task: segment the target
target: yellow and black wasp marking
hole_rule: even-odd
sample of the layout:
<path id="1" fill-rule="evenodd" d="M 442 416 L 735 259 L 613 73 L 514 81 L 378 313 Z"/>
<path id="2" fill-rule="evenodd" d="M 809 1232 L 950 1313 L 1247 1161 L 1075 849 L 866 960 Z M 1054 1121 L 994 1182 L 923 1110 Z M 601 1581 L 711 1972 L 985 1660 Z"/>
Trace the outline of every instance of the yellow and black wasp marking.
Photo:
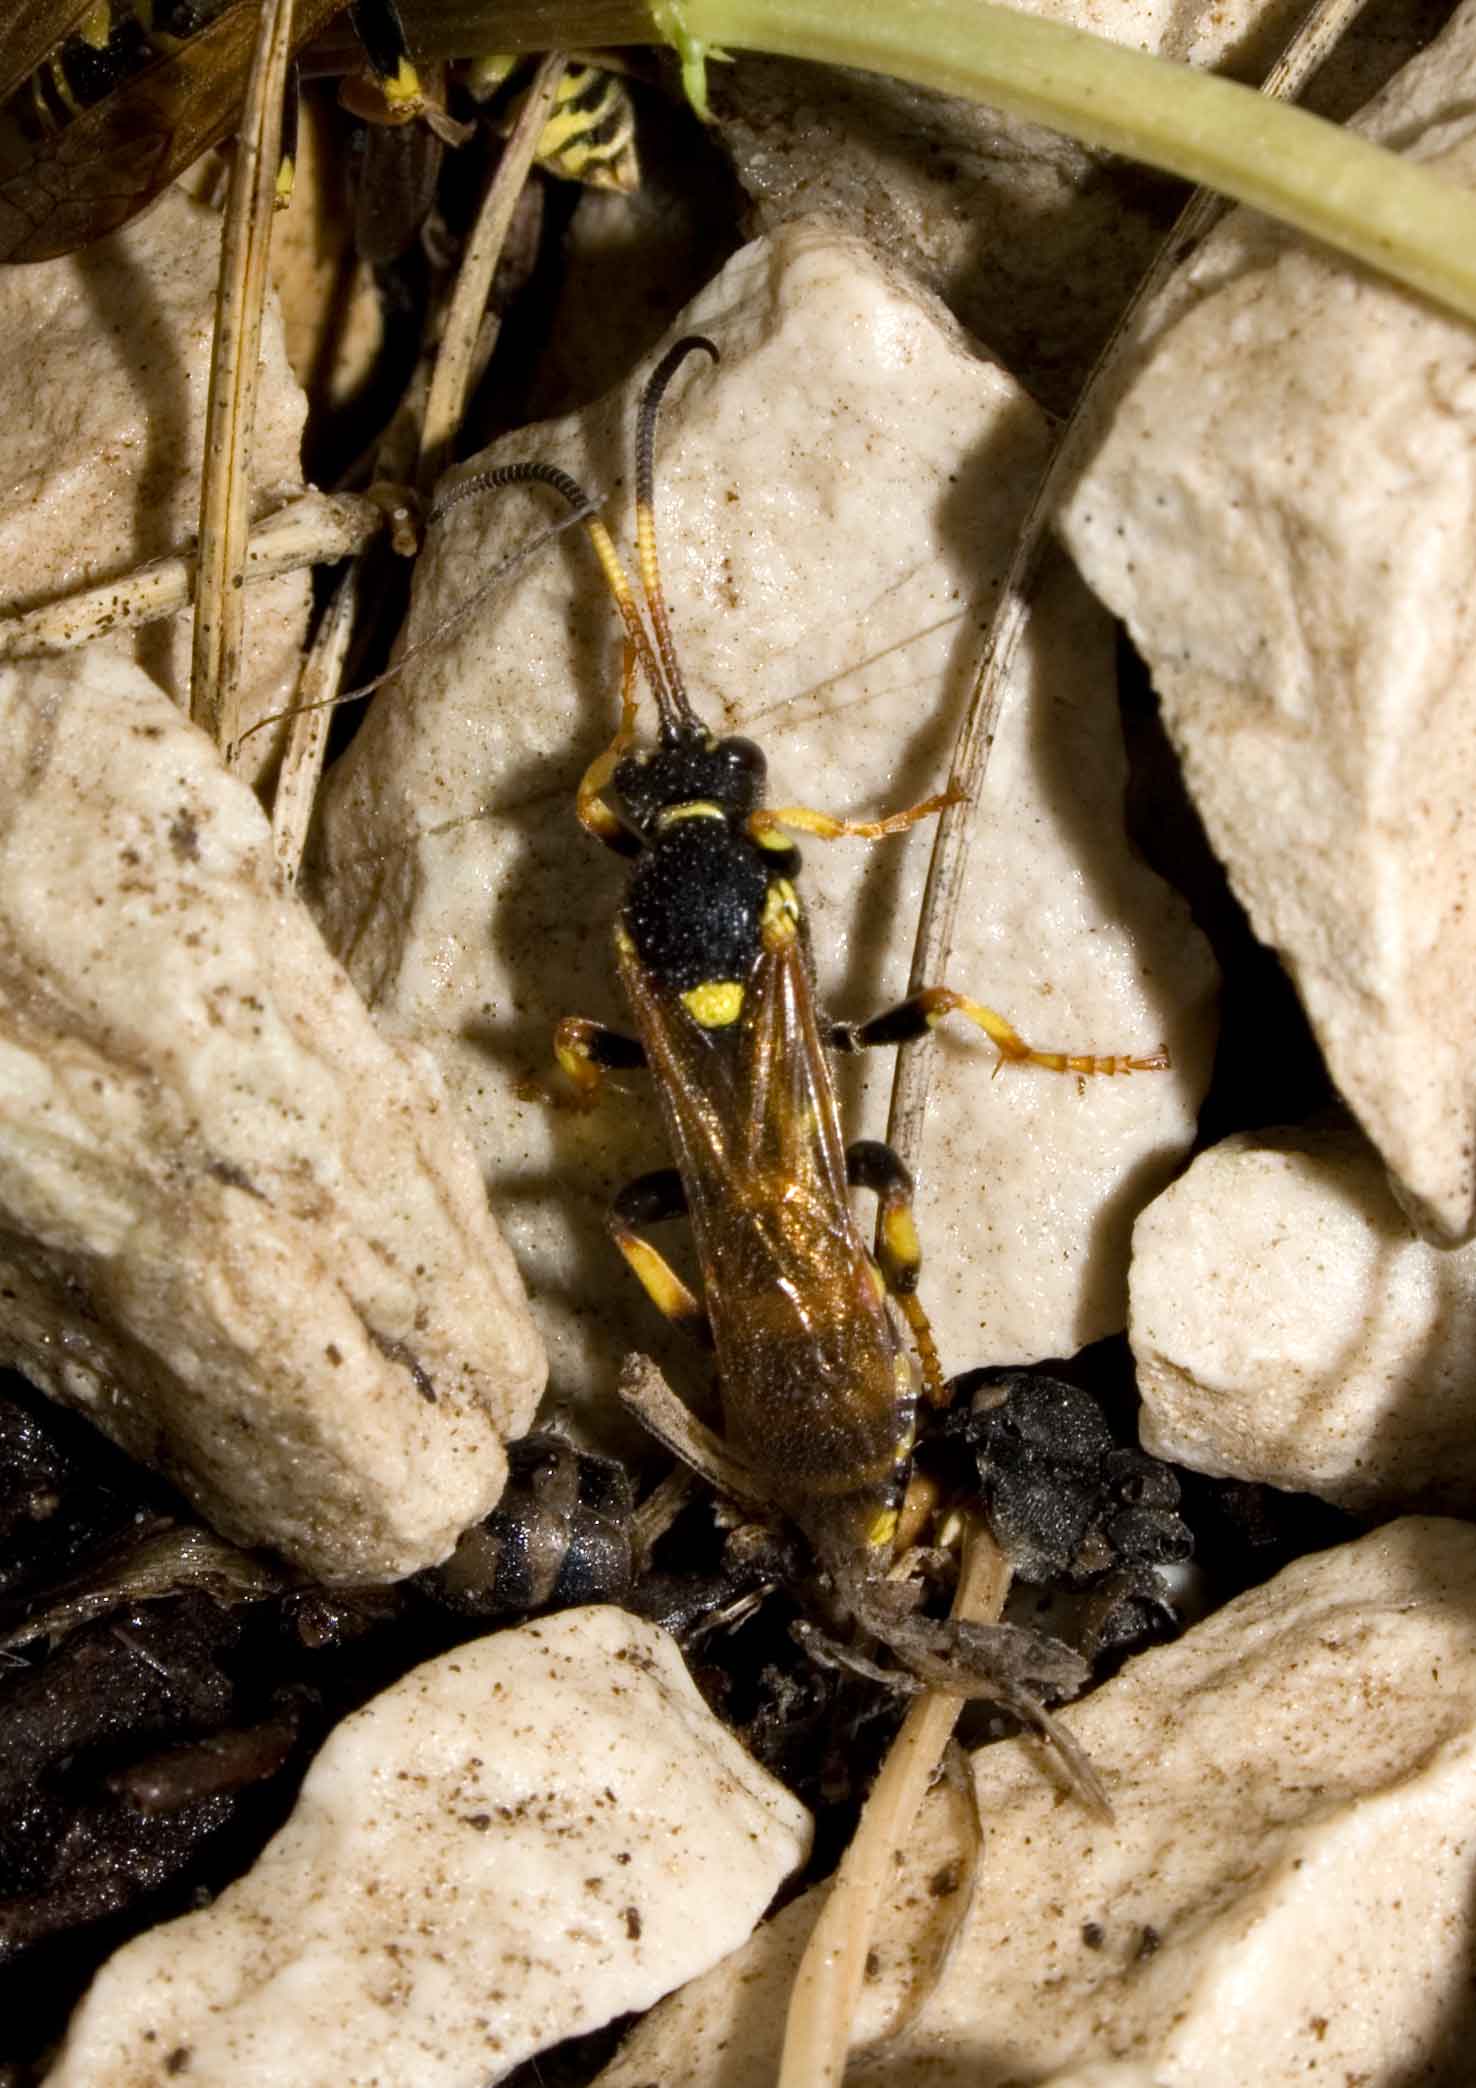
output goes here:
<path id="1" fill-rule="evenodd" d="M 793 833 L 880 839 L 939 809 L 939 797 L 882 820 L 856 823 L 802 806 L 765 806 L 765 757 L 750 739 L 714 735 L 687 698 L 660 585 L 654 520 L 654 429 L 661 398 L 691 352 L 718 353 L 706 339 L 683 339 L 659 362 L 642 401 L 636 451 L 638 564 L 647 611 L 643 617 L 608 533 L 579 486 L 552 465 L 516 463 L 461 481 L 436 512 L 484 489 L 546 483 L 582 514 L 626 630 L 621 728 L 580 784 L 576 813 L 587 830 L 633 865 L 614 933 L 618 968 L 636 1023 L 633 1039 L 571 1017 L 556 1031 L 556 1055 L 582 1099 L 594 1098 L 607 1070 L 644 1066 L 652 1073 L 676 1165 L 628 1184 L 611 1207 L 613 1239 L 659 1309 L 709 1340 L 717 1355 L 728 1443 L 752 1479 L 750 1494 L 786 1515 L 806 1536 L 843 1610 L 924 1681 L 1003 1701 L 1038 1727 L 1048 1723 L 1038 1698 L 1072 1693 L 1085 1677 L 1084 1664 L 1062 1644 L 1008 1625 L 964 1625 L 915 1615 L 910 1594 L 892 1574 L 912 1456 L 916 1400 L 908 1333 L 929 1399 L 947 1400 L 933 1341 L 916 1293 L 920 1264 L 907 1168 L 884 1144 L 845 1144 L 828 1055 L 917 1038 L 951 1012 L 981 1026 L 1004 1058 L 1084 1076 L 1162 1068 L 1166 1055 L 1096 1057 L 1036 1050 L 997 1012 L 945 986 L 930 988 L 864 1024 L 829 1023 L 819 1009 Z M 703 1283 L 699 1301 L 640 1228 L 681 1214 L 691 1223 Z M 660 721 L 656 745 L 636 746 L 636 670 L 650 687 Z M 879 1197 L 878 1252 L 868 1251 L 850 1207 L 856 1187 Z"/>
<path id="2" fill-rule="evenodd" d="M 539 137 L 535 162 L 553 177 L 628 194 L 640 186 L 634 103 L 623 80 L 607 67 L 571 58 L 559 82 L 554 110 Z M 517 90 L 517 77 L 528 61 L 513 54 L 494 54 L 471 60 L 464 70 L 464 82 L 476 99 L 500 105 L 499 121 L 509 129 L 515 120 L 525 95 Z"/>
<path id="3" fill-rule="evenodd" d="M 235 126 L 244 96 L 260 20 L 260 0 L 0 0 L 0 261 L 37 261 L 69 252 L 123 225 Z M 364 71 L 345 97 L 359 114 L 382 123 L 429 123 L 439 137 L 457 143 L 470 133 L 442 111 L 425 59 L 470 54 L 445 52 L 433 9 L 407 0 L 403 22 L 395 0 L 362 0 L 349 10 Z M 571 63 L 537 154 L 548 172 L 591 185 L 629 190 L 639 183 L 632 102 L 622 80 L 599 65 Z M 301 52 L 344 10 L 344 0 L 295 0 L 293 48 Z M 521 60 L 472 59 L 470 84 L 481 93 L 493 92 Z M 495 39 L 495 9 L 488 8 L 487 36 Z M 421 44 L 437 46 L 416 62 Z"/>

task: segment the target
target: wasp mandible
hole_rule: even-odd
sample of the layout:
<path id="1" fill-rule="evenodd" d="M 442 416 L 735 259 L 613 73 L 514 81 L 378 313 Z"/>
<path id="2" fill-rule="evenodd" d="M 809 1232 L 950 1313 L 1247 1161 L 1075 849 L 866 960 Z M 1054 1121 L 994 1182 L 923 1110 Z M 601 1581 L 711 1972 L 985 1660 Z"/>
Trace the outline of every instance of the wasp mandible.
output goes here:
<path id="1" fill-rule="evenodd" d="M 918 1396 L 912 1354 L 928 1400 L 947 1403 L 942 1371 L 917 1288 L 921 1263 L 908 1169 L 885 1144 L 844 1141 L 829 1055 L 906 1042 L 955 1013 L 983 1028 L 1003 1059 L 1083 1076 L 1163 1069 L 1167 1054 L 1087 1056 L 1035 1048 L 999 1013 L 946 985 L 932 986 L 862 1024 L 828 1021 L 819 1007 L 794 834 L 874 840 L 901 832 L 942 808 L 946 793 L 879 820 L 847 820 L 801 805 L 765 805 L 765 756 L 751 739 L 715 734 L 690 702 L 659 578 L 654 500 L 654 435 L 662 398 L 686 358 L 718 349 L 695 334 L 677 342 L 658 363 L 641 400 L 636 446 L 637 556 L 644 615 L 608 531 L 582 487 L 555 466 L 534 461 L 500 466 L 460 481 L 435 507 L 432 522 L 472 494 L 517 485 L 548 485 L 582 516 L 625 630 L 621 723 L 613 741 L 585 772 L 575 799 L 580 824 L 632 867 L 615 928 L 616 963 L 636 1024 L 633 1038 L 576 1016 L 559 1023 L 554 1049 L 578 1099 L 592 1103 L 610 1070 L 649 1069 L 677 1166 L 639 1177 L 617 1195 L 609 1215 L 614 1241 L 660 1311 L 715 1350 L 728 1443 L 742 1495 L 788 1517 L 806 1537 L 840 1609 L 924 1683 L 999 1701 L 1054 1739 L 1091 1792 L 1101 1788 L 1040 1701 L 1076 1691 L 1086 1665 L 1062 1643 L 1014 1625 L 955 1623 L 918 1614 L 914 1589 L 894 1575 L 913 1451 Z M 690 1220 L 702 1279 L 700 1299 L 644 1235 L 644 1226 L 681 1215 Z M 867 1248 L 850 1206 L 858 1187 L 879 1198 L 877 1251 Z M 637 745 L 637 678 L 644 679 L 659 715 L 656 745 Z M 677 1455 L 691 1458 L 690 1443 L 657 1426 Z"/>

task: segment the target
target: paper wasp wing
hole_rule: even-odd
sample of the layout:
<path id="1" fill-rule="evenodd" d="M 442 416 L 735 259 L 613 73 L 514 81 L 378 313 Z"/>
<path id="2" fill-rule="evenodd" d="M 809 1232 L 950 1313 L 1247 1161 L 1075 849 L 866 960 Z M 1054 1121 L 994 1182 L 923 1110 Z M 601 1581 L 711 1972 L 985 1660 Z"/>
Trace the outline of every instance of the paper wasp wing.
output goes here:
<path id="1" fill-rule="evenodd" d="M 232 128 L 241 107 L 260 17 L 259 0 L 229 0 L 215 18 L 66 123 L 30 144 L 28 157 L 0 181 L 0 262 L 27 262 L 54 258 L 118 228 Z M 17 92 L 76 24 L 75 10 L 10 6 L 0 26 L 1 81 Z M 300 0 L 295 12 L 294 43 L 304 42 L 338 11 L 343 0 Z M 40 25 L 20 19 L 29 12 L 44 19 L 47 33 L 36 56 Z"/>

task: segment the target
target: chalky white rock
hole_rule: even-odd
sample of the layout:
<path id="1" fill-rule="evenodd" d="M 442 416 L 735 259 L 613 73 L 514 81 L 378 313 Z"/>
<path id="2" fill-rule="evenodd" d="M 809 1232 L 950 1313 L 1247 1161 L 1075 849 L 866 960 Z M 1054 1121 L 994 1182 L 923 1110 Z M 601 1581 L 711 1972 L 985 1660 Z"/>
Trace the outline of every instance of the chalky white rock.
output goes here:
<path id="1" fill-rule="evenodd" d="M 721 348 L 718 369 L 695 358 L 674 387 L 660 427 L 657 494 L 667 597 L 694 704 L 717 730 L 750 732 L 768 753 L 773 800 L 861 815 L 902 807 L 940 787 L 990 604 L 1049 443 L 1045 423 L 1017 385 L 859 244 L 811 222 L 743 250 L 681 319 Z M 619 627 L 583 538 L 572 531 L 390 685 L 328 786 L 318 884 L 327 933 L 382 1022 L 435 1050 L 467 1119 L 549 1340 L 561 1390 L 609 1389 L 622 1352 L 650 1345 L 654 1318 L 604 1234 L 603 1208 L 621 1181 L 665 1159 L 656 1113 L 640 1082 L 586 1117 L 527 1100 L 518 1083 L 546 1073 L 554 1022 L 572 1012 L 628 1027 L 609 946 L 623 870 L 575 825 L 573 791 L 618 719 Z M 978 1032 L 941 1037 L 918 1215 L 926 1260 L 922 1290 L 949 1366 L 1065 1353 L 1122 1325 L 1128 1226 L 1188 1145 L 1210 1045 L 1212 965 L 1184 907 L 1126 847 L 1111 632 L 1059 562 L 1048 575 L 993 753 L 949 981 L 1003 1009 L 1034 1043 L 1128 1053 L 1171 1044 L 1174 1072 L 1086 1083 L 996 1065 Z M 804 879 L 825 1002 L 835 1015 L 864 1016 L 903 996 L 932 825 L 879 845 L 805 843 Z M 497 562 L 561 510 L 524 490 L 466 503 L 436 530 L 420 566 L 411 639 L 441 631 Z M 627 485 L 641 373 L 583 418 L 526 431 L 481 459 L 544 458 L 612 496 Z M 882 1135 L 892 1054 L 844 1071 L 848 1136 Z"/>
<path id="2" fill-rule="evenodd" d="M 185 549 L 199 528 L 200 470 L 218 279 L 221 219 L 173 188 L 135 224 L 73 256 L 35 265 L 0 269 L 0 422 L 7 434 L 0 456 L 0 614 L 32 607 L 128 573 L 142 562 Z M 295 689 L 311 597 L 310 574 L 298 571 L 249 591 L 242 665 L 242 715 L 246 723 L 287 706 Z M 302 490 L 301 442 L 307 402 L 287 363 L 276 299 L 268 297 L 249 487 L 254 518 Z M 192 625 L 185 616 L 101 641 L 123 658 L 137 661 L 178 701 L 188 703 Z M 263 731 L 244 744 L 246 771 L 253 775 L 275 759 L 275 736 Z"/>
<path id="3" fill-rule="evenodd" d="M 221 1532 L 246 1545 L 270 1545 L 321 1578 L 364 1581 L 404 1575 L 447 1555 L 461 1530 L 495 1504 L 506 1473 L 501 1441 L 526 1429 L 544 1379 L 541 1351 L 513 1268 L 432 1061 L 381 1036 L 302 905 L 282 886 L 262 808 L 152 681 L 108 648 L 71 659 L 0 673 L 0 1357 L 175 1481 Z"/>
<path id="4" fill-rule="evenodd" d="M 809 1844 L 809 1815 L 706 1710 L 667 1634 L 613 1609 L 600 1607 L 491 1635 L 422 1666 L 335 1729 L 311 1768 L 291 1818 L 250 1871 L 208 1909 L 154 1930 L 120 1950 L 93 1982 L 48 2079 L 48 2088 L 134 2088 L 183 2076 L 196 2088 L 457 2088 L 498 2081 L 526 2056 L 651 2002 L 736 1949 Z"/>
<path id="5" fill-rule="evenodd" d="M 1471 2023 L 1464 2013 L 1476 1922 L 1476 1529 L 1453 1520 L 1409 1519 L 1290 1567 L 1166 1647 L 1146 1654 L 1063 1718 L 1104 1775 L 1116 1818 L 1105 1824 L 1063 1793 L 1034 1743 L 1007 1741 L 972 1757 L 985 1837 L 974 1902 L 935 1990 L 897 2039 L 887 2031 L 914 1998 L 917 1932 L 936 1916 L 937 1880 L 958 1874 L 946 1794 L 934 1794 L 906 1851 L 861 2007 L 847 2083 L 903 2088 L 1002 2088 L 1025 2079 L 1065 2088 L 1296 2088 L 1466 2078 Z M 662 2006 L 637 2029 L 596 2087 L 769 2088 L 775 2074 L 787 1993 L 817 1907 L 818 1892 L 790 1908 L 723 1966 Z"/>
<path id="6" fill-rule="evenodd" d="M 1149 664 L 1205 826 L 1259 934 L 1291 969 L 1337 1085 L 1393 1171 L 1406 1205 L 1429 1236 L 1450 1245 L 1476 1230 L 1476 1088 L 1469 1042 L 1476 1020 L 1476 841 L 1468 811 L 1476 791 L 1476 664 L 1467 621 L 1476 573 L 1476 394 L 1469 327 L 1242 212 L 1205 244 L 1148 321 L 1135 374 L 1062 518 L 1067 543 L 1093 588 L 1128 623 Z M 1476 8 L 1466 5 L 1439 40 L 1368 107 L 1360 127 L 1466 185 L 1476 181 L 1476 121 L 1469 90 L 1476 59 Z"/>
<path id="7" fill-rule="evenodd" d="M 1472 1427 L 1472 1358 L 1476 1353 L 1476 1246 L 1443 1251 L 1421 1240 L 1393 1196 L 1379 1156 L 1352 1128 L 1232 1136 L 1206 1153 L 1142 1215 L 1134 1231 L 1129 1328 L 1143 1401 L 1142 1438 L 1151 1452 L 1198 1470 L 1314 1492 L 1354 1512 L 1372 1515 L 1417 1507 L 1469 1513 L 1476 1509 L 1476 1431 Z"/>

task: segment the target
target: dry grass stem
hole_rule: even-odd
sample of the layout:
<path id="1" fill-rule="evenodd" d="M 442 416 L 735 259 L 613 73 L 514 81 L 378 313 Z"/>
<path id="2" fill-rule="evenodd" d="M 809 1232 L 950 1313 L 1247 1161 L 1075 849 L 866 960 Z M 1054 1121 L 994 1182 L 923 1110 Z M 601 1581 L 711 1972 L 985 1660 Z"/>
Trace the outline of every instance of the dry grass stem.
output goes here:
<path id="1" fill-rule="evenodd" d="M 633 1352 L 624 1359 L 616 1394 L 628 1413 L 687 1468 L 708 1482 L 716 1491 L 763 1515 L 772 1512 L 763 1495 L 756 1490 L 752 1474 L 727 1448 L 722 1439 L 697 1418 L 671 1388 L 652 1358 Z"/>
<path id="2" fill-rule="evenodd" d="M 895 1854 L 907 1838 L 950 1739 L 963 1699 L 931 1690 L 920 1696 L 909 1710 L 872 1789 L 800 1962 L 790 2002 L 778 2088 L 838 2088 L 844 2076 L 855 2010 L 877 1921 L 896 1875 Z M 1000 1617 L 1011 1579 L 1007 1560 L 987 1532 L 979 1529 L 968 1546 L 953 1609 L 955 1618 L 991 1623 Z"/>
<path id="3" fill-rule="evenodd" d="M 350 562 L 340 578 L 304 666 L 299 686 L 303 707 L 293 715 L 273 803 L 272 822 L 275 853 L 286 877 L 294 883 L 299 873 L 321 774 L 331 718 L 331 699 L 338 689 L 352 634 L 358 600 L 359 566 Z"/>
<path id="4" fill-rule="evenodd" d="M 215 341 L 207 406 L 199 539 L 199 574 L 192 659 L 191 714 L 232 760 L 239 735 L 239 686 L 243 627 L 248 485 L 260 361 L 261 328 L 281 144 L 282 116 L 291 43 L 292 0 L 265 0 L 230 184 L 223 230 Z"/>
<path id="5" fill-rule="evenodd" d="M 553 52 L 541 62 L 491 180 L 461 262 L 448 309 L 425 410 L 418 483 L 427 492 L 450 462 L 452 446 L 479 368 L 484 367 L 488 346 L 482 336 L 494 274 L 503 250 L 515 205 L 531 171 L 540 137 L 551 114 L 566 61 L 562 53 Z"/>
<path id="6" fill-rule="evenodd" d="M 198 557 L 193 553 L 167 555 L 116 579 L 71 594 L 19 615 L 0 619 L 0 661 L 70 651 L 116 631 L 144 626 L 188 608 L 194 594 Z M 309 566 L 333 563 L 362 551 L 385 528 L 386 514 L 380 503 L 361 495 L 331 495 L 312 489 L 255 525 L 249 536 L 243 578 L 248 586 Z"/>

